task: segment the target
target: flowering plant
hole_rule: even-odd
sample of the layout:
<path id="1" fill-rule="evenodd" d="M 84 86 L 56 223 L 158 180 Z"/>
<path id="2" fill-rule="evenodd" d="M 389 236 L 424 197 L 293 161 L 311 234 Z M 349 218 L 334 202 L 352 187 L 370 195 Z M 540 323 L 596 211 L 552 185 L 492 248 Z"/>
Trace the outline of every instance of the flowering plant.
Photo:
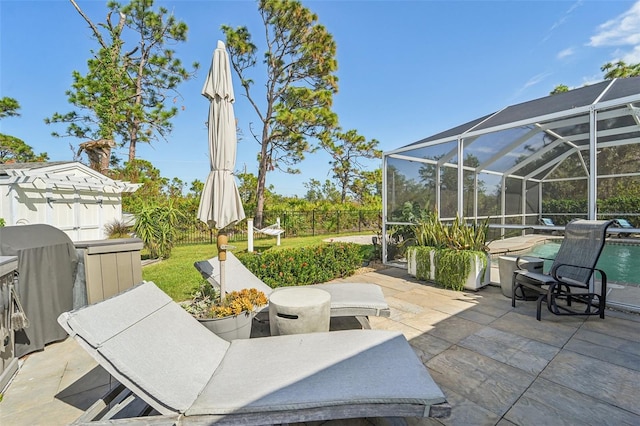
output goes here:
<path id="1" fill-rule="evenodd" d="M 229 316 L 236 316 L 242 313 L 248 315 L 256 309 L 268 303 L 268 299 L 264 293 L 254 288 L 228 293 L 224 299 L 220 302 L 219 291 L 208 284 L 203 284 L 200 289 L 193 294 L 192 299 L 181 303 L 181 305 L 184 309 L 195 317 L 200 319 L 211 318 L 221 318 Z"/>

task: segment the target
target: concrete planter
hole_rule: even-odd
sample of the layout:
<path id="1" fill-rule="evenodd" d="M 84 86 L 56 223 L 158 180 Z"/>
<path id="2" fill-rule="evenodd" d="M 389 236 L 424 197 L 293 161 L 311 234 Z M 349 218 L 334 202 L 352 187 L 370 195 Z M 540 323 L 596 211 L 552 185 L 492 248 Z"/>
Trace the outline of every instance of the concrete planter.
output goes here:
<path id="1" fill-rule="evenodd" d="M 517 256 L 499 256 L 499 273 L 501 286 L 501 290 L 504 296 L 510 298 L 512 297 L 512 289 L 513 275 L 516 269 L 516 262 Z M 533 272 L 542 274 L 543 272 L 544 260 L 532 258 L 528 258 L 521 261 L 520 268 Z M 525 300 L 536 300 L 540 293 L 525 288 L 522 288 Z"/>
<path id="2" fill-rule="evenodd" d="M 486 256 L 486 260 L 484 263 L 479 256 L 475 256 L 471 261 L 471 272 L 468 277 L 465 284 L 465 289 L 472 290 L 477 290 L 489 284 L 490 282 L 490 260 L 488 255 L 484 255 Z"/>
<path id="3" fill-rule="evenodd" d="M 221 318 L 216 318 L 198 319 L 198 321 L 208 329 L 225 340 L 229 341 L 237 339 L 250 339 L 253 314 L 243 314 Z"/>
<path id="4" fill-rule="evenodd" d="M 464 289 L 475 291 L 489 284 L 490 282 L 490 261 L 488 255 L 486 255 L 486 262 L 483 262 L 479 254 L 470 259 L 470 272 L 464 283 Z M 431 250 L 429 254 L 430 259 L 428 271 L 426 265 L 419 265 L 417 259 L 415 248 L 409 248 L 407 252 L 407 266 L 409 274 L 419 279 L 423 279 L 432 281 L 436 281 L 436 271 L 438 267 L 435 260 L 435 250 Z M 425 272 L 423 275 L 419 271 Z"/>

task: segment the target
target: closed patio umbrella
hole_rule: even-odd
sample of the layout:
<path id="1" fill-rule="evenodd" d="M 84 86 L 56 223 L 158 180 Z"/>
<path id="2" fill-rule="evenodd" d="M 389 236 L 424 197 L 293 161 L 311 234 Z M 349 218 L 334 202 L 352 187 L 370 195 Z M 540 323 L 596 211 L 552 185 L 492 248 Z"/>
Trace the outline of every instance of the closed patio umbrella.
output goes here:
<path id="1" fill-rule="evenodd" d="M 233 109 L 234 95 L 231 79 L 231 72 L 228 54 L 223 41 L 218 41 L 217 47 L 214 52 L 211 67 L 201 94 L 210 100 L 208 123 L 208 135 L 210 164 L 211 168 L 202 192 L 198 212 L 198 219 L 208 224 L 210 228 L 218 230 L 246 218 L 233 173 L 235 167 L 237 146 L 236 123 Z M 226 257 L 226 237 L 219 234 L 218 239 L 219 258 L 221 262 L 221 271 L 220 281 L 221 298 L 225 295 L 224 280 L 224 261 Z"/>

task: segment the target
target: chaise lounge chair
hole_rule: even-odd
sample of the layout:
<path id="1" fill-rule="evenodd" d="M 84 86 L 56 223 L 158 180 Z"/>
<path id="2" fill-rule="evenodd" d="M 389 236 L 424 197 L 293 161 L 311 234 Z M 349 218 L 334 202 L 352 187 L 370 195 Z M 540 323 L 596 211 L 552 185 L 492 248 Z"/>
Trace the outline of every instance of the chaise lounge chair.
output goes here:
<path id="1" fill-rule="evenodd" d="M 276 223 L 259 229 L 253 227 L 253 232 L 262 234 L 270 236 L 275 236 L 277 240 L 275 245 L 280 246 L 281 244 L 281 236 L 286 231 L 281 227 L 280 223 L 280 219 L 278 218 Z"/>
<path id="2" fill-rule="evenodd" d="M 107 300 L 60 315 L 57 322 L 121 384 L 136 396 L 157 411 L 158 415 L 117 420 L 115 424 L 266 424 L 366 417 L 447 417 L 451 410 L 443 394 L 401 333 L 379 330 L 353 330 L 234 340 L 230 344 L 209 331 L 151 282 L 145 282 Z M 107 404 L 112 395 L 97 402 L 75 424 L 94 420 L 93 415 Z M 109 410 L 108 417 L 117 418 L 119 410 L 127 410 L 127 403 Z"/>
<path id="3" fill-rule="evenodd" d="M 542 228 L 542 232 L 548 231 L 547 230 L 547 228 L 552 235 L 563 235 L 562 227 L 557 226 L 551 218 L 540 217 L 539 221 L 540 225 L 541 225 L 545 228 Z"/>
<path id="4" fill-rule="evenodd" d="M 551 218 L 540 218 L 540 224 L 544 226 L 548 226 L 552 227 L 556 226 L 555 224 Z"/>
<path id="5" fill-rule="evenodd" d="M 598 315 L 603 319 L 605 314 L 607 276 L 603 270 L 596 269 L 596 265 L 605 244 L 607 229 L 614 221 L 592 220 L 574 220 L 565 226 L 565 236 L 554 260 L 549 274 L 545 274 L 519 269 L 514 272 L 512 284 L 512 306 L 515 307 L 518 296 L 524 294 L 524 288 L 532 290 L 538 293 L 536 318 L 540 322 L 542 302 L 546 301 L 548 309 L 551 313 L 558 315 Z M 596 270 L 600 275 L 600 284 L 592 283 L 592 278 Z M 583 310 L 577 310 L 572 305 L 573 301 L 583 303 Z M 517 268 L 522 257 L 517 257 L 516 264 Z M 566 303 L 558 304 L 559 300 Z"/>
<path id="6" fill-rule="evenodd" d="M 312 287 L 323 289 L 331 294 L 331 317 L 351 316 L 356 317 L 364 329 L 371 329 L 368 319 L 369 316 L 390 317 L 390 309 L 379 286 L 374 284 L 364 283 L 326 283 L 312 285 Z M 245 288 L 254 288 L 263 291 L 268 297 L 274 290 L 257 277 L 238 260 L 231 252 L 227 251 L 227 259 L 225 264 L 226 272 L 226 292 L 241 290 Z M 207 260 L 195 262 L 194 266 L 212 286 L 219 287 L 218 279 L 220 274 L 218 257 Z"/>
<path id="7" fill-rule="evenodd" d="M 278 223 L 267 226 L 263 228 L 259 229 L 254 228 L 254 232 L 256 232 L 271 236 L 278 236 L 285 232 L 280 226 L 280 225 L 279 221 Z"/>
<path id="8" fill-rule="evenodd" d="M 635 227 L 627 220 L 623 218 L 618 218 L 614 220 L 614 225 L 621 229 L 618 230 L 618 237 L 621 238 L 624 236 L 630 236 L 637 233 L 636 231 L 635 233 Z"/>

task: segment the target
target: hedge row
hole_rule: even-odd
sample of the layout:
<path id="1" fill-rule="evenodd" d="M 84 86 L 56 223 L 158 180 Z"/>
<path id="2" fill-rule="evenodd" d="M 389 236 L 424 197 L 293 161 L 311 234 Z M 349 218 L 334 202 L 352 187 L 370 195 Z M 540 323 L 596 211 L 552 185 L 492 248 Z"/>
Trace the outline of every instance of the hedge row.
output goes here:
<path id="1" fill-rule="evenodd" d="M 604 218 L 612 218 L 612 215 L 619 217 L 625 218 L 631 222 L 640 224 L 640 220 L 636 216 L 640 211 L 640 197 L 634 196 L 621 195 L 621 196 L 597 200 L 597 207 L 598 215 Z M 577 200 L 565 199 L 552 200 L 544 201 L 542 207 L 544 214 L 559 214 L 553 217 L 557 225 L 563 225 L 575 217 L 584 217 L 588 211 L 588 203 L 586 199 Z"/>
<path id="2" fill-rule="evenodd" d="M 250 270 L 264 282 L 272 288 L 287 286 L 305 285 L 326 282 L 334 279 L 352 275 L 363 263 L 363 250 L 361 245 L 350 243 L 327 243 L 315 246 L 268 251 L 261 253 L 245 253 L 238 255 L 239 260 Z"/>

